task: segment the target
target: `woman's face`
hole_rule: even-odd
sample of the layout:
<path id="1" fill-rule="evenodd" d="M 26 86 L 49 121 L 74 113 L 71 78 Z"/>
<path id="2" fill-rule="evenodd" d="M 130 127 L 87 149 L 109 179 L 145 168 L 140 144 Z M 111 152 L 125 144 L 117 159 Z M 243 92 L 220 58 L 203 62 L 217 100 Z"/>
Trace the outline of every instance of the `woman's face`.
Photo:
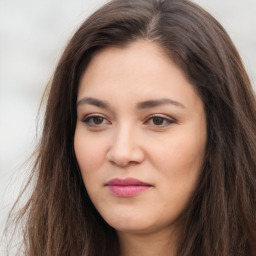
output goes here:
<path id="1" fill-rule="evenodd" d="M 85 186 L 93 203 L 106 222 L 120 232 L 149 233 L 169 229 L 188 203 L 198 181 L 204 157 L 206 142 L 206 121 L 203 103 L 180 69 L 162 52 L 160 47 L 152 42 L 138 41 L 130 44 L 124 48 L 111 47 L 101 50 L 95 55 L 81 78 L 78 95 L 77 106 L 77 112 L 78 116 L 74 141 L 75 153 L 82 175 Z"/>

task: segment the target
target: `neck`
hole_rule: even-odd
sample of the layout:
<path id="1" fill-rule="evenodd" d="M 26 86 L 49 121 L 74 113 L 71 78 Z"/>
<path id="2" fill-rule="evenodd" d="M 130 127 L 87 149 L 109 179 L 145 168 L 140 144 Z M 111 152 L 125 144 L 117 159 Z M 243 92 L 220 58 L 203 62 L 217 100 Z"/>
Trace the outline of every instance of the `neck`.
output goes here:
<path id="1" fill-rule="evenodd" d="M 166 256 L 174 256 L 176 247 L 175 246 L 176 237 L 168 231 L 168 234 L 164 233 L 153 233 L 145 235 L 146 234 L 137 234 L 126 232 L 118 232 L 119 239 L 121 251 L 121 256 L 153 256 L 157 255 Z"/>

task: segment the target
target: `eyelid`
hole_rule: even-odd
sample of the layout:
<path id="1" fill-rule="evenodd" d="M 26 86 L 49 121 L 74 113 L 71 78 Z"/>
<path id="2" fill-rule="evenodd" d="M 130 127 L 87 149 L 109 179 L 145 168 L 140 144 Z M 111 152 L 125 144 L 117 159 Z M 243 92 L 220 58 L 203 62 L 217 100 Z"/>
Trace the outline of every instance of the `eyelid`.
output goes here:
<path id="1" fill-rule="evenodd" d="M 155 127 L 162 128 L 163 128 L 168 126 L 172 124 L 177 122 L 177 120 L 176 119 L 166 115 L 160 114 L 153 114 L 151 115 L 150 115 L 147 117 L 145 122 L 144 123 L 146 124 L 151 120 L 156 117 L 162 118 L 163 120 L 167 122 L 167 124 L 161 125 L 152 124 L 150 125 Z"/>
<path id="2" fill-rule="evenodd" d="M 94 114 L 89 114 L 84 116 L 81 121 L 85 123 L 88 126 L 94 128 L 94 127 L 97 128 L 101 127 L 107 124 L 107 125 L 111 123 L 110 122 L 104 115 L 96 113 L 92 113 Z M 97 117 L 103 118 L 105 122 L 106 120 L 107 122 L 106 124 L 106 122 L 99 124 L 90 124 L 89 121 L 94 118 L 98 118 Z"/>

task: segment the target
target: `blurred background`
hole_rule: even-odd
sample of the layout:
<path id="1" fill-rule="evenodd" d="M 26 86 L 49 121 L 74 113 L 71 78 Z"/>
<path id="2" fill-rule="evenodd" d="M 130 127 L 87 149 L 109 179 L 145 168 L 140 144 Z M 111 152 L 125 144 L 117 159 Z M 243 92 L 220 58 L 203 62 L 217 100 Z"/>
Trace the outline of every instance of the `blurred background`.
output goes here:
<path id="1" fill-rule="evenodd" d="M 104 4 L 107 0 L 22 0 L 1 0 L 0 5 L 0 237 L 9 211 L 20 190 L 22 184 L 28 176 L 26 169 L 23 165 L 33 151 L 36 141 L 37 114 L 43 92 L 52 75 L 58 60 L 67 42 L 83 20 L 100 6 Z M 231 37 L 239 51 L 250 77 L 255 90 L 256 89 L 256 0 L 213 0 L 209 1 L 203 0 L 193 0 L 210 12 L 224 27 Z M 0 255 L 3 255 L 3 247 L 0 247 Z"/>

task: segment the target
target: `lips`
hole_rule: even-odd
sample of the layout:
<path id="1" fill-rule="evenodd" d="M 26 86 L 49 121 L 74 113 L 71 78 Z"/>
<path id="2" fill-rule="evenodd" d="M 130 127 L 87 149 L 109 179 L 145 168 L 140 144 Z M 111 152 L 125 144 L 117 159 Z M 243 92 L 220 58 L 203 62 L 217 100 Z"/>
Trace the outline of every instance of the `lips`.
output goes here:
<path id="1" fill-rule="evenodd" d="M 134 178 L 130 178 L 122 179 L 117 178 L 110 180 L 106 185 L 111 192 L 115 195 L 121 197 L 132 197 L 137 195 L 144 191 L 149 189 L 149 188 L 153 186 L 147 183 L 146 183 Z"/>

